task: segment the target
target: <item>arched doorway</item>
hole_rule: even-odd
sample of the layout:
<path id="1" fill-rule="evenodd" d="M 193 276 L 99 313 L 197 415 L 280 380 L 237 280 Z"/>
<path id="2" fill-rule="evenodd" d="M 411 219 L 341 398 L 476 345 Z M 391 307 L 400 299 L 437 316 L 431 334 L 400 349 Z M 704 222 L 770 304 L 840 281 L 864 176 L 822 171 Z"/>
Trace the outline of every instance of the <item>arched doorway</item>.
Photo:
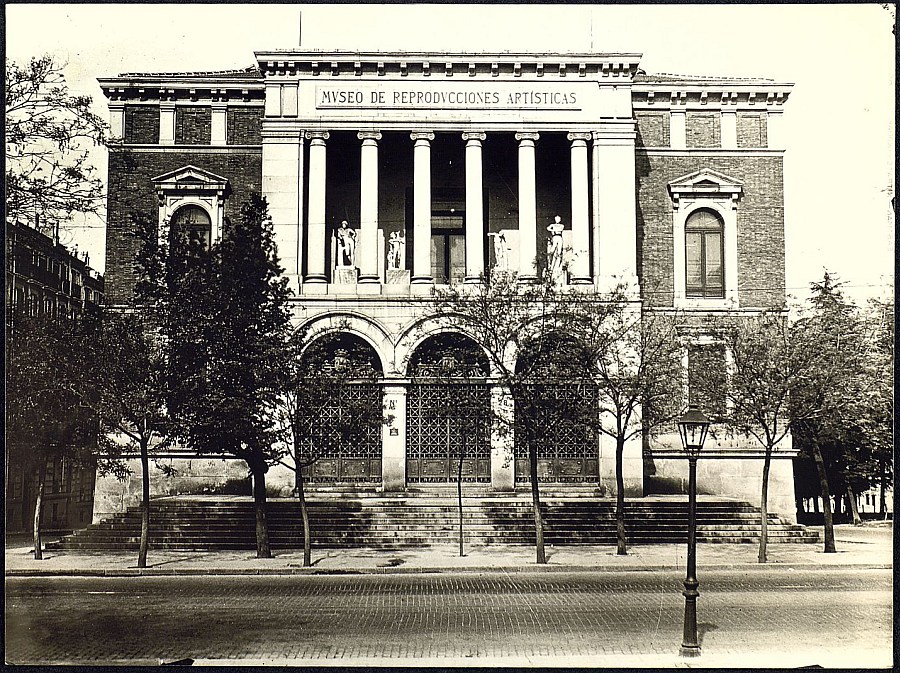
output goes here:
<path id="1" fill-rule="evenodd" d="M 456 482 L 459 477 L 459 461 L 462 457 L 462 482 L 490 483 L 490 387 L 487 381 L 489 370 L 486 356 L 470 338 L 457 333 L 446 333 L 427 338 L 413 353 L 409 368 L 411 381 L 407 397 L 407 483 L 441 483 Z"/>
<path id="2" fill-rule="evenodd" d="M 515 479 L 517 483 L 529 482 L 529 441 L 536 447 L 538 480 L 542 482 L 571 483 L 596 483 L 599 479 L 598 439 L 599 421 L 596 386 L 590 378 L 591 365 L 588 355 L 571 339 L 560 336 L 544 339 L 538 344 L 526 344 L 517 359 L 516 374 L 525 382 L 515 409 Z"/>
<path id="3" fill-rule="evenodd" d="M 308 346 L 303 356 L 316 380 L 314 389 L 321 392 L 321 399 L 298 410 L 301 439 L 297 459 L 298 464 L 311 463 L 303 470 L 306 480 L 313 483 L 351 482 L 356 483 L 379 483 L 382 477 L 381 435 L 383 422 L 382 389 L 379 382 L 383 375 L 381 364 L 376 352 L 363 338 L 349 333 L 335 333 L 320 337 Z"/>

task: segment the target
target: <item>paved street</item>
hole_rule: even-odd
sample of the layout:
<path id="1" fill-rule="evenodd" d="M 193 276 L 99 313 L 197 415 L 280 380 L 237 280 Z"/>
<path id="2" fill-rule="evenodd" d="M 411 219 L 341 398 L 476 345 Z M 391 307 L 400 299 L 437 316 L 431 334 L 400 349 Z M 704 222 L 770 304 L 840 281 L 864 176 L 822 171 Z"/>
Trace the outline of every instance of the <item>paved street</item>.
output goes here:
<path id="1" fill-rule="evenodd" d="M 261 663 L 473 665 L 709 665 L 760 666 L 764 665 L 889 666 L 891 662 L 891 570 L 857 568 L 781 569 L 748 571 L 718 570 L 701 573 L 699 620 L 704 656 L 689 663 L 678 659 L 683 613 L 680 575 L 670 571 L 470 573 L 306 576 L 34 577 L 6 579 L 6 660 L 11 663 L 156 663 L 190 658 L 200 663 Z"/>

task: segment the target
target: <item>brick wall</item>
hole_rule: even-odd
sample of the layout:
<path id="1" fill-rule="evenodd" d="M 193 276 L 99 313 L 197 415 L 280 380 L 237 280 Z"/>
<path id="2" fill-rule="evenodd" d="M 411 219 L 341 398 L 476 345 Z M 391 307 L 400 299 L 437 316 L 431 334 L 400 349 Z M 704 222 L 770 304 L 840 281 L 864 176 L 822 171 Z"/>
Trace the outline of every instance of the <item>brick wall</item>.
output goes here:
<path id="1" fill-rule="evenodd" d="M 227 137 L 226 141 L 228 145 L 261 144 L 261 117 L 264 109 L 260 107 L 231 107 L 227 109 L 226 129 Z"/>
<path id="2" fill-rule="evenodd" d="M 128 143 L 143 144 L 155 144 L 159 143 L 160 119 L 160 113 L 158 105 L 125 105 L 124 141 Z"/>
<path id="3" fill-rule="evenodd" d="M 670 147 L 670 121 L 668 112 L 637 112 L 635 115 L 637 131 L 637 146 L 656 147 Z"/>
<path id="4" fill-rule="evenodd" d="M 674 255 L 672 202 L 667 189 L 667 182 L 702 168 L 711 168 L 743 182 L 744 191 L 737 210 L 738 289 L 740 305 L 744 307 L 778 306 L 784 301 L 785 261 L 782 160 L 781 156 L 719 156 L 698 154 L 686 157 L 674 156 L 651 156 L 638 151 L 636 160 L 638 181 L 636 196 L 638 207 L 639 272 L 643 287 L 653 305 L 669 306 L 673 304 L 674 281 L 673 274 Z"/>
<path id="5" fill-rule="evenodd" d="M 177 107 L 175 111 L 175 145 L 209 145 L 211 141 L 211 107 L 192 106 L 190 107 Z"/>
<path id="6" fill-rule="evenodd" d="M 720 114 L 716 112 L 707 113 L 703 112 L 687 112 L 686 117 L 686 142 L 688 148 L 721 147 L 721 135 Z"/>
<path id="7" fill-rule="evenodd" d="M 158 218 L 158 201 L 150 181 L 152 177 L 172 171 L 187 165 L 192 165 L 227 178 L 232 190 L 225 203 L 225 217 L 235 217 L 239 215 L 241 203 L 253 192 L 261 192 L 261 150 L 251 150 L 225 153 L 221 152 L 187 151 L 152 152 L 125 149 L 109 153 L 109 183 L 106 268 L 107 304 L 118 304 L 130 299 L 135 280 L 135 258 L 139 244 L 133 233 L 132 214 L 138 214 L 155 222 Z"/>
<path id="8" fill-rule="evenodd" d="M 737 113 L 737 139 L 739 148 L 762 148 L 767 146 L 767 117 L 765 113 Z"/>

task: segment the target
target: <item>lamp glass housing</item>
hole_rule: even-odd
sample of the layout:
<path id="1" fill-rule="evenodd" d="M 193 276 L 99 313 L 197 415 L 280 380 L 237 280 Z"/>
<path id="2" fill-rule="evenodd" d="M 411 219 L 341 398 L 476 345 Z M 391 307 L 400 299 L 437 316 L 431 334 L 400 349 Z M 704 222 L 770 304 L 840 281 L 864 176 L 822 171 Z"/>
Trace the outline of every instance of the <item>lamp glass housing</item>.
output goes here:
<path id="1" fill-rule="evenodd" d="M 690 455 L 695 456 L 699 454 L 705 442 L 710 423 L 709 419 L 694 405 L 690 405 L 688 409 L 681 417 L 678 421 L 679 432 L 683 448 Z"/>

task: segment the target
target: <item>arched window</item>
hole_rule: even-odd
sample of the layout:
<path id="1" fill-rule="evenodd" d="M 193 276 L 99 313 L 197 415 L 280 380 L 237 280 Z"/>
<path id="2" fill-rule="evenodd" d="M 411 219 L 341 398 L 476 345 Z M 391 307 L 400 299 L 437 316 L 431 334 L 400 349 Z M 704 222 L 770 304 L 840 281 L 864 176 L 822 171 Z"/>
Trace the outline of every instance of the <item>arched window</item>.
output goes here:
<path id="1" fill-rule="evenodd" d="M 685 224 L 685 260 L 686 266 L 685 281 L 686 297 L 725 297 L 723 223 L 719 216 L 710 210 L 702 209 L 691 213 Z"/>
<path id="2" fill-rule="evenodd" d="M 211 218 L 204 209 L 196 205 L 188 205 L 178 209 L 172 219 L 170 230 L 172 236 L 183 236 L 189 244 L 193 242 L 199 243 L 204 249 L 208 248 L 211 240 L 212 228 Z"/>

